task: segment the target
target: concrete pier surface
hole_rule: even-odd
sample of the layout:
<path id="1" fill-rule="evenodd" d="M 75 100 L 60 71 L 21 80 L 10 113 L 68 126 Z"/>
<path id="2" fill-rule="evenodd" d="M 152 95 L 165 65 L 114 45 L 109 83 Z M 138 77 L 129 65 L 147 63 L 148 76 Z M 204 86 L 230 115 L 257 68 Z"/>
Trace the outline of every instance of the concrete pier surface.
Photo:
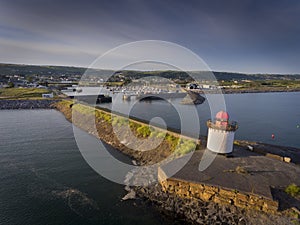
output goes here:
<path id="1" fill-rule="evenodd" d="M 213 201 L 221 203 L 227 203 L 245 208 L 253 208 L 265 211 L 277 211 L 280 204 L 280 196 L 276 196 L 280 191 L 283 192 L 284 188 L 293 183 L 300 185 L 300 166 L 295 164 L 282 161 L 264 156 L 260 154 L 246 150 L 242 148 L 236 148 L 230 158 L 223 155 L 217 155 L 211 165 L 204 171 L 199 171 L 199 164 L 203 156 L 204 150 L 196 151 L 189 162 L 176 174 L 169 178 L 167 178 L 170 172 L 178 162 L 179 158 L 160 168 L 159 175 L 162 184 L 166 191 L 175 193 L 185 197 L 193 197 L 208 201 Z M 297 208 L 300 206 L 296 199 L 293 203 Z M 206 151 L 210 154 L 216 154 Z"/>

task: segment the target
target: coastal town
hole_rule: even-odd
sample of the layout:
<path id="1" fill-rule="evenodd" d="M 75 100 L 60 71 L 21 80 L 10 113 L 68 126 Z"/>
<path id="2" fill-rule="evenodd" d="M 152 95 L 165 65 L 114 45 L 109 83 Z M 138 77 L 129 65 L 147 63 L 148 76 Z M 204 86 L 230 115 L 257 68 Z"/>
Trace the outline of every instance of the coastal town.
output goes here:
<path id="1" fill-rule="evenodd" d="M 0 225 L 230 225 L 300 225 L 300 24 L 300 1 L 273 0 L 269 1 L 250 0 L 210 1 L 151 0 L 74 1 L 0 0 Z"/>
<path id="2" fill-rule="evenodd" d="M 84 73 L 86 69 L 82 68 L 66 67 L 51 67 L 47 70 L 48 67 L 40 66 L 33 66 L 6 64 L 2 64 L 0 68 L 0 89 L 15 88 L 29 88 L 46 89 L 50 93 L 54 92 L 54 95 L 58 95 L 66 90 L 76 90 L 77 86 L 86 87 L 109 87 L 112 91 L 147 92 L 179 92 L 183 89 L 201 93 L 212 93 L 221 92 L 225 94 L 230 93 L 285 92 L 300 91 L 300 75 L 245 74 L 213 72 L 207 77 L 207 73 L 197 72 L 163 71 L 118 71 L 90 70 L 88 76 Z M 168 88 L 164 88 L 164 83 L 166 79 Z M 145 82 L 144 77 L 151 80 Z M 156 76 L 164 79 L 157 80 Z M 0 94 L 0 99 L 5 97 Z"/>
<path id="3" fill-rule="evenodd" d="M 209 221 L 211 216 L 217 216 L 216 222 L 233 223 L 239 220 L 235 217 L 243 213 L 245 220 L 251 221 L 251 216 L 261 217 L 264 213 L 272 215 L 273 219 L 268 219 L 269 223 L 280 218 L 284 223 L 300 216 L 298 191 L 300 184 L 297 179 L 300 160 L 299 149 L 266 144 L 244 140 L 235 140 L 234 135 L 238 128 L 238 123 L 229 121 L 229 113 L 222 111 L 218 112 L 216 116 L 207 121 L 208 135 L 197 139 L 187 136 L 180 136 L 176 131 L 164 130 L 154 126 L 148 131 L 147 121 L 131 118 L 130 122 L 136 137 L 142 138 L 149 137 L 154 138 L 162 132 L 167 132 L 167 137 L 160 146 L 149 152 L 138 154 L 133 151 L 124 144 L 120 144 L 111 127 L 116 123 L 120 130 L 127 118 L 101 107 L 101 104 L 110 102 L 117 96 L 121 94 L 126 102 L 133 97 L 140 100 L 144 98 L 148 101 L 163 99 L 182 98 L 186 95 L 195 96 L 194 100 L 188 104 L 201 104 L 206 100 L 201 95 L 235 89 L 243 89 L 243 85 L 259 81 L 243 80 L 236 80 L 226 81 L 226 85 L 221 85 L 217 82 L 209 82 L 204 80 L 200 83 L 180 80 L 169 82 L 155 77 L 134 79 L 125 77 L 119 71 L 114 79 L 104 82 L 102 78 L 98 80 L 93 77 L 92 82 L 83 81 L 86 87 L 80 86 L 81 82 L 74 76 L 59 76 L 55 78 L 47 76 L 33 76 L 27 77 L 19 75 L 4 76 L 0 90 L 0 109 L 57 109 L 73 124 L 111 145 L 119 151 L 132 158 L 138 165 L 145 165 L 162 160 L 160 156 L 175 153 L 176 157 L 168 163 L 159 166 L 155 175 L 159 181 L 155 186 L 146 184 L 133 188 L 129 187 L 140 179 L 141 173 L 126 179 L 128 183 L 125 189 L 129 192 L 123 199 L 134 199 L 138 196 L 147 199 L 165 211 L 170 212 L 169 205 L 178 205 L 172 209 L 179 215 L 184 216 L 186 221 L 200 222 Z M 184 168 L 174 175 L 170 174 L 170 168 L 187 155 L 194 150 L 196 151 L 191 160 Z M 216 159 L 210 168 L 202 172 L 198 170 L 198 165 L 205 154 L 215 154 Z M 94 109 L 97 113 L 97 130 L 93 130 L 89 125 L 88 118 Z M 217 210 L 207 209 L 211 207 L 224 207 L 228 212 L 235 211 L 235 216 L 230 217 L 217 214 Z M 86 90 L 98 88 L 103 95 L 87 94 Z M 277 170 L 281 170 L 280 179 L 274 180 L 272 173 Z M 206 204 L 207 201 L 210 205 L 196 209 L 198 204 Z M 130 135 L 125 133 L 126 142 L 130 142 Z M 206 209 L 213 211 L 211 215 L 206 215 Z M 280 81 L 271 79 L 269 82 L 273 84 Z M 177 142 L 181 143 L 177 149 L 173 149 Z M 166 198 L 170 201 L 167 205 L 163 202 Z M 240 181 L 242 176 L 248 185 Z M 258 185 L 264 181 L 268 185 Z M 139 147 L 143 153 L 143 144 Z M 260 171 L 267 171 L 261 176 Z M 281 84 L 288 81 L 282 79 Z M 293 80 L 293 84 L 297 84 L 297 80 Z M 193 210 L 187 209 L 188 204 Z M 288 203 L 285 199 L 292 199 Z M 287 92 L 288 88 L 281 91 Z M 257 88 L 252 90 L 258 92 Z"/>

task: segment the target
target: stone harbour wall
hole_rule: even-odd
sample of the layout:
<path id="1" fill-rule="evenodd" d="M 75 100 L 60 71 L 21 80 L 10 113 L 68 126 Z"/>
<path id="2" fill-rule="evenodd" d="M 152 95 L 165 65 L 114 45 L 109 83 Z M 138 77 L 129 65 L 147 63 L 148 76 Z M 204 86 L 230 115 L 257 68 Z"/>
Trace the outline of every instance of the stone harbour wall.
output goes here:
<path id="1" fill-rule="evenodd" d="M 210 201 L 220 204 L 227 204 L 236 206 L 240 208 L 262 211 L 269 213 L 277 213 L 279 205 L 277 201 L 259 196 L 249 193 L 243 193 L 236 190 L 232 190 L 221 187 L 207 185 L 203 183 L 197 183 L 171 178 L 165 179 L 166 177 L 162 169 L 159 168 L 158 175 L 163 192 L 164 191 L 171 194 L 174 194 L 182 198 L 193 198 L 202 200 L 207 202 Z"/>
<path id="2" fill-rule="evenodd" d="M 50 109 L 55 108 L 53 104 L 54 103 L 58 101 L 59 100 L 54 100 L 46 99 L 44 100 L 0 100 L 0 110 L 15 109 Z"/>

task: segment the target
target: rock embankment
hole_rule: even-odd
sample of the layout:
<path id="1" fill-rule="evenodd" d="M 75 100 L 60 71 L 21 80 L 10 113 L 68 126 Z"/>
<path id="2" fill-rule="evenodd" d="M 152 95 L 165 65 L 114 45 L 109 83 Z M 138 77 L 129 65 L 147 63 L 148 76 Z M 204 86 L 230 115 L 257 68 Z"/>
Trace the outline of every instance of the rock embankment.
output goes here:
<path id="1" fill-rule="evenodd" d="M 0 110 L 11 109 L 50 109 L 54 108 L 53 103 L 57 102 L 59 100 L 50 100 L 47 99 L 43 100 L 0 100 Z"/>
<path id="2" fill-rule="evenodd" d="M 169 216 L 172 218 L 176 218 L 177 222 L 181 220 L 184 224 L 199 224 L 242 225 L 251 224 L 256 225 L 293 224 L 294 219 L 278 216 L 280 215 L 267 214 L 252 210 L 241 209 L 241 208 L 231 205 L 223 205 L 212 202 L 207 202 L 194 198 L 182 198 L 172 194 L 164 192 L 159 184 L 155 184 L 147 187 L 134 187 L 137 196 L 148 201 L 159 209 L 161 213 Z"/>
<path id="3" fill-rule="evenodd" d="M 181 104 L 188 104 L 186 105 L 195 104 L 195 105 L 202 104 L 205 100 L 205 98 L 199 94 L 199 93 L 187 90 L 187 95 L 186 97 L 182 99 Z"/>
<path id="4" fill-rule="evenodd" d="M 275 224 L 292 224 L 292 219 L 275 214 L 267 214 L 263 212 L 240 208 L 235 205 L 230 204 L 224 205 L 211 201 L 205 201 L 192 197 L 184 197 L 165 191 L 161 185 L 154 182 L 156 171 L 150 171 L 144 170 L 130 171 L 125 178 L 124 182 L 128 193 L 122 200 L 138 198 L 142 198 L 156 206 L 164 214 L 166 214 L 185 224 L 253 224 L 257 225 L 260 224 L 264 225 Z M 153 150 L 147 151 L 138 151 L 132 150 L 123 144 L 125 141 L 120 141 L 113 130 L 112 123 L 117 121 L 108 112 L 101 110 L 96 110 L 87 106 L 66 101 L 55 104 L 57 108 L 66 118 L 75 125 L 93 135 L 132 158 L 134 165 L 151 165 L 160 162 L 172 153 L 172 142 L 165 140 Z M 132 132 L 136 132 L 138 127 L 143 127 L 132 120 L 130 122 L 132 128 Z M 132 142 L 129 135 L 125 134 L 126 143 Z M 144 185 L 136 186 L 142 181 Z M 140 149 L 143 149 L 143 145 L 140 145 Z M 169 139 L 172 137 L 169 134 Z"/>
<path id="5" fill-rule="evenodd" d="M 279 213 L 266 213 L 248 208 L 242 208 L 232 204 L 219 204 L 215 201 L 206 201 L 199 198 L 190 196 L 185 194 L 184 187 L 179 189 L 169 182 L 166 186 L 161 183 L 153 183 L 152 178 L 146 175 L 154 172 L 149 168 L 142 168 L 144 169 L 133 171 L 128 173 L 124 181 L 126 185 L 125 190 L 129 192 L 122 200 L 135 199 L 141 199 L 157 208 L 161 213 L 173 219 L 177 222 L 176 224 L 221 224 L 227 225 L 231 224 L 234 225 L 249 224 L 254 225 L 294 224 L 298 220 L 285 214 L 283 215 Z M 180 194 L 164 190 L 167 187 L 182 193 Z M 144 182 L 144 186 L 136 186 L 142 179 Z M 213 189 L 207 189 L 207 194 L 210 195 L 209 191 Z M 224 189 L 221 194 L 225 194 Z M 149 177 L 149 179 L 145 179 L 145 177 Z M 128 185 L 133 183 L 133 186 Z M 218 199 L 221 200 L 221 195 Z M 194 189 L 197 193 L 199 191 Z"/>

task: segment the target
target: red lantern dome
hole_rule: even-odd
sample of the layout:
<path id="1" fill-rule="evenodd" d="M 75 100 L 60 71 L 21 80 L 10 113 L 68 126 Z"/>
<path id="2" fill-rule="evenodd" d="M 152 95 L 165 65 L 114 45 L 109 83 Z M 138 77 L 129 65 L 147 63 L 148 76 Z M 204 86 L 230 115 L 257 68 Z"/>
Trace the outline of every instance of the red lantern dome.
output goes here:
<path id="1" fill-rule="evenodd" d="M 216 120 L 227 121 L 229 120 L 229 114 L 227 112 L 223 111 L 219 111 L 216 115 Z"/>

